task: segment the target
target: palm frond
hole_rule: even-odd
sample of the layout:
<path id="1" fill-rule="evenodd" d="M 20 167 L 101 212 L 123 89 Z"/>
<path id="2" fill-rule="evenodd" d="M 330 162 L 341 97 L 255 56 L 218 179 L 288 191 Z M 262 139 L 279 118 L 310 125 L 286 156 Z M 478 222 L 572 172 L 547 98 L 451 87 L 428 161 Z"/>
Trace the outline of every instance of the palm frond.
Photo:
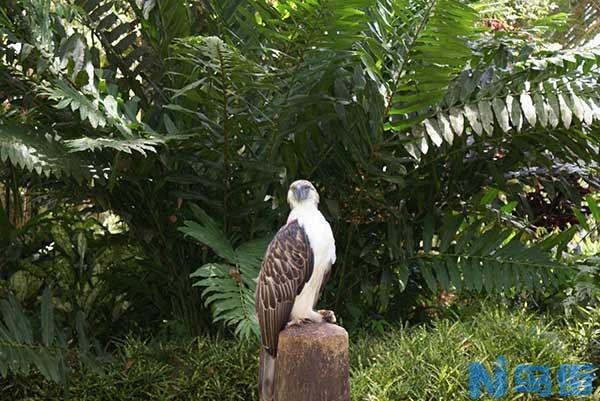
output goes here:
<path id="1" fill-rule="evenodd" d="M 597 96 L 599 84 L 594 74 L 584 74 L 596 70 L 600 58 L 598 49 L 578 48 L 530 57 L 526 61 L 514 63 L 509 69 L 496 68 L 493 78 L 483 79 L 481 75 L 468 70 L 453 82 L 437 112 L 425 121 L 412 127 L 412 136 L 415 140 L 410 140 L 404 145 L 412 156 L 418 158 L 433 148 L 429 145 L 441 146 L 445 142 L 452 144 L 455 139 L 466 133 L 472 133 L 480 137 L 484 134 L 491 136 L 495 133 L 521 132 L 523 130 L 556 130 L 561 125 L 568 131 L 574 122 L 583 127 L 591 127 L 600 116 L 600 102 Z M 493 66 L 487 67 L 486 71 L 494 70 Z"/>
<path id="2" fill-rule="evenodd" d="M 442 112 L 413 128 L 414 141 L 408 142 L 405 146 L 411 155 L 418 158 L 421 153 L 426 154 L 430 148 L 428 141 L 439 147 L 444 142 L 452 144 L 454 139 L 461 136 L 467 132 L 474 133 L 480 136 L 484 134 L 493 135 L 495 131 L 504 133 L 517 132 L 528 129 L 544 129 L 553 130 L 554 134 L 561 132 L 566 135 L 574 134 L 579 135 L 574 131 L 568 131 L 574 122 L 584 127 L 591 127 L 593 123 L 600 120 L 600 100 L 593 92 L 576 90 L 572 85 L 560 92 L 554 88 L 547 92 L 543 90 L 534 93 L 530 92 L 524 92 L 516 96 L 509 95 L 504 98 L 483 99 L 477 102 L 457 107 L 452 107 L 448 112 Z M 558 127 L 561 122 L 564 129 Z"/>
<path id="3" fill-rule="evenodd" d="M 523 232 L 503 226 L 476 221 L 467 222 L 461 214 L 448 213 L 443 225 L 436 231 L 432 224 L 426 225 L 423 235 L 423 249 L 408 259 L 421 274 L 430 290 L 435 291 L 439 289 L 446 291 L 461 290 L 495 292 L 504 292 L 512 290 L 539 290 L 565 282 L 570 273 L 567 265 L 553 257 L 551 251 L 557 247 L 562 248 L 571 240 L 574 230 L 570 236 L 552 235 L 537 245 L 531 246 L 527 242 Z"/>
<path id="4" fill-rule="evenodd" d="M 459 74 L 471 56 L 471 50 L 467 45 L 467 40 L 473 37 L 477 15 L 474 10 L 460 1 L 448 0 L 380 2 L 372 10 L 377 22 L 370 25 L 372 37 L 363 44 L 361 54 L 364 65 L 372 78 L 380 82 L 385 87 L 387 108 L 384 116 L 386 129 L 401 130 L 422 121 L 443 98 L 449 84 L 455 76 Z"/>
<path id="5" fill-rule="evenodd" d="M 571 9 L 569 10 L 572 23 L 570 27 L 567 31 L 556 34 L 555 38 L 569 46 L 577 46 L 582 44 L 591 39 L 600 32 L 600 5 L 597 0 L 569 0 L 568 2 Z"/>

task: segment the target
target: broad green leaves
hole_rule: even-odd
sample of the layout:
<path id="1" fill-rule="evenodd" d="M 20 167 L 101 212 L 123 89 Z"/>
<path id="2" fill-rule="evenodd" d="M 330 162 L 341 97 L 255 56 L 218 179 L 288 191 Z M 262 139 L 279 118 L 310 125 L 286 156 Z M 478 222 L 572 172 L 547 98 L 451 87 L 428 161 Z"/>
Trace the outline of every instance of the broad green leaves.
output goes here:
<path id="1" fill-rule="evenodd" d="M 42 298 L 41 309 L 41 318 L 42 340 L 45 346 L 51 346 L 54 340 L 55 332 L 55 328 L 54 313 L 52 303 L 50 289 L 46 289 L 43 294 Z"/>

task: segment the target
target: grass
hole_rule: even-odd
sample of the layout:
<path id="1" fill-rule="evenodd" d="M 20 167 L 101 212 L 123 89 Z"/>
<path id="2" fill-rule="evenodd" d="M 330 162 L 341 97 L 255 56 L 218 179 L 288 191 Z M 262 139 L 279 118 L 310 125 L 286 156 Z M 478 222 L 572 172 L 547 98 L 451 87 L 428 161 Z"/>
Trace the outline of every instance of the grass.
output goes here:
<path id="1" fill-rule="evenodd" d="M 352 401 L 419 400 L 468 400 L 468 366 L 471 361 L 481 361 L 489 368 L 497 356 L 505 354 L 509 363 L 509 378 L 519 362 L 550 365 L 554 372 L 561 363 L 593 362 L 592 357 L 598 358 L 597 348 L 591 348 L 599 325 L 597 313 L 585 320 L 568 325 L 553 323 L 525 311 L 509 311 L 503 308 L 484 309 L 465 319 L 440 319 L 427 326 L 389 329 L 383 336 L 357 332 L 351 335 L 351 377 Z M 103 371 L 74 373 L 70 387 L 70 399 L 83 401 L 118 400 L 248 400 L 256 400 L 257 355 L 256 346 L 233 341 L 198 338 L 187 343 L 142 341 L 134 338 L 128 338 L 118 343 L 111 362 L 104 367 Z M 10 377 L 0 380 L 0 400 L 63 400 L 63 388 L 46 382 L 39 375 L 25 377 Z M 503 400 L 533 400 L 541 398 L 534 395 L 526 395 L 510 391 Z M 596 390 L 595 399 L 600 399 L 600 391 Z"/>
<path id="2" fill-rule="evenodd" d="M 394 400 L 468 400 L 468 377 L 469 363 L 475 361 L 481 362 L 492 372 L 491 365 L 498 356 L 505 355 L 508 360 L 509 381 L 516 366 L 521 363 L 544 364 L 553 368 L 553 377 L 560 364 L 587 361 L 578 341 L 570 332 L 570 328 L 553 324 L 525 312 L 509 312 L 505 309 L 496 309 L 486 312 L 482 312 L 465 321 L 438 320 L 430 327 L 417 327 L 405 330 L 396 330 L 379 338 L 361 338 L 354 344 L 352 366 L 352 387 L 354 400 L 377 401 Z M 502 400 L 534 400 L 540 397 L 510 391 Z M 557 385 L 554 392 L 558 393 Z"/>

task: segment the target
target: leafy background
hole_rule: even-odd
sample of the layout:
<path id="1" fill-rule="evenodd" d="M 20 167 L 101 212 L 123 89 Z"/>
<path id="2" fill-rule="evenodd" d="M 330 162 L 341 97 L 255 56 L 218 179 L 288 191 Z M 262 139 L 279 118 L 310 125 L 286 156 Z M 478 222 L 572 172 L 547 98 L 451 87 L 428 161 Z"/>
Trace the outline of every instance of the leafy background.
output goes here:
<path id="1" fill-rule="evenodd" d="M 0 361 L 3 371 L 26 371 L 32 363 L 49 379 L 66 381 L 69 364 L 106 357 L 126 334 L 173 339 L 192 335 L 229 336 L 252 342 L 257 334 L 252 291 L 266 244 L 289 213 L 285 201 L 288 184 L 300 177 L 313 180 L 321 195 L 321 209 L 333 226 L 339 258 L 322 302 L 335 310 L 342 324 L 352 330 L 384 331 L 390 325 L 429 322 L 452 306 L 489 293 L 514 306 L 571 314 L 598 303 L 598 168 L 600 101 L 598 94 L 598 6 L 594 1 L 326 0 L 285 1 L 69 0 L 6 0 L 0 7 L 0 278 L 3 323 L 0 349 L 19 353 L 19 366 Z M 55 319 L 63 339 L 55 355 L 48 324 Z M 29 315 L 30 326 L 11 326 L 11 321 L 25 321 L 19 308 Z M 36 363 L 33 350 L 50 353 Z"/>

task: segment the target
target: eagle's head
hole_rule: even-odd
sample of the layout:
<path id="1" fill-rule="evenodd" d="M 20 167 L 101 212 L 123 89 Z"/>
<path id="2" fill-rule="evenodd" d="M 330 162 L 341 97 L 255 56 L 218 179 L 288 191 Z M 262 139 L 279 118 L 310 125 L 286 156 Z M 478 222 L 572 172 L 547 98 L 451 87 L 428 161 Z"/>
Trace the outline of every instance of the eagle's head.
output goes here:
<path id="1" fill-rule="evenodd" d="M 290 185 L 287 198 L 288 203 L 292 209 L 298 206 L 303 205 L 312 205 L 317 206 L 319 202 L 319 197 L 318 193 L 312 183 L 306 180 L 297 180 Z"/>

